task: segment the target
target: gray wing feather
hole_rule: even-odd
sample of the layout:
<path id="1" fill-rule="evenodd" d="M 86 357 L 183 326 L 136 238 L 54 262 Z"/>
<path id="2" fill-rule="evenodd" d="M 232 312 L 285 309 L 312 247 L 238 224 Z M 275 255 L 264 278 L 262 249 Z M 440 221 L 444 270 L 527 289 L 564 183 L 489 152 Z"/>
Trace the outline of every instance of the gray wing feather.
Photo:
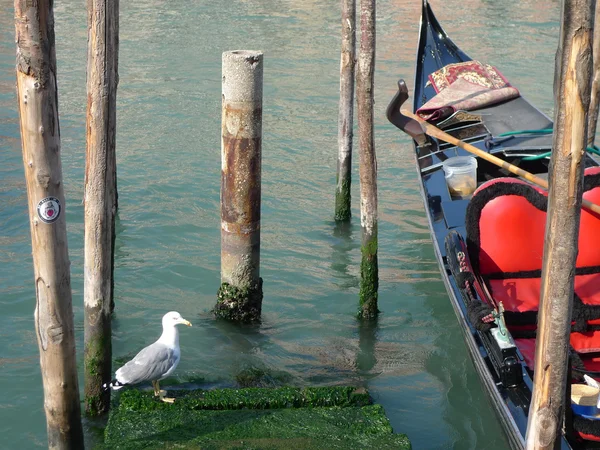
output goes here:
<path id="1" fill-rule="evenodd" d="M 157 342 L 143 349 L 130 361 L 123 366 L 116 372 L 117 380 L 125 384 L 136 384 L 145 381 L 152 381 L 161 379 L 164 374 L 177 362 L 174 353 L 175 350 Z"/>

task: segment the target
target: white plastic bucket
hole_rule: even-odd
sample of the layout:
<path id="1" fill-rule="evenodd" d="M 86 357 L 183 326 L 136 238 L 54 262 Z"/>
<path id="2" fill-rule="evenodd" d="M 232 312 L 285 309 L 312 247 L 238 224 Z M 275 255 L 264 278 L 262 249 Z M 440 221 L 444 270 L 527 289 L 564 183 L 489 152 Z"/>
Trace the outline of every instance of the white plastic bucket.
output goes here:
<path id="1" fill-rule="evenodd" d="M 443 162 L 443 168 L 447 185 L 451 196 L 456 197 L 463 197 L 471 195 L 477 189 L 477 161 L 475 157 L 469 156 L 452 157 Z"/>
<path id="2" fill-rule="evenodd" d="M 571 389 L 571 403 L 573 411 L 577 414 L 581 415 L 594 416 L 598 414 L 597 404 L 600 390 L 597 388 L 583 384 L 572 384 Z"/>

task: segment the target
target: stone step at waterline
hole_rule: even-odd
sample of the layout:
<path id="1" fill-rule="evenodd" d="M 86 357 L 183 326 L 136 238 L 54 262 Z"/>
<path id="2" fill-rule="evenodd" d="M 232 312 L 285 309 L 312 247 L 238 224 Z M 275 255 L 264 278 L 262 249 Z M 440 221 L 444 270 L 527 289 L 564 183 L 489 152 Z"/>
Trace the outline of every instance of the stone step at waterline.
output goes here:
<path id="1" fill-rule="evenodd" d="M 276 388 L 217 389 L 208 391 L 201 390 L 185 391 L 179 390 L 169 391 L 169 395 L 177 398 L 174 404 L 163 403 L 153 397 L 153 393 L 131 389 L 122 393 L 111 411 L 105 434 L 105 447 L 112 449 L 157 449 L 161 448 L 194 449 L 286 449 L 411 449 L 410 442 L 405 435 L 394 433 L 382 407 L 373 403 L 365 390 L 348 387 L 291 388 Z"/>

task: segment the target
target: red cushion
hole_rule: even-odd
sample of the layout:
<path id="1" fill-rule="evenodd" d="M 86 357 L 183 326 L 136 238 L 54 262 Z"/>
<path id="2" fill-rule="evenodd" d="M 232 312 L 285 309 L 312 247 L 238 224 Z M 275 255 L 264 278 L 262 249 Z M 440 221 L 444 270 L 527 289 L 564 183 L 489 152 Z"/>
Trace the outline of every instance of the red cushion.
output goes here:
<path id="1" fill-rule="evenodd" d="M 576 430 L 575 430 L 578 436 L 582 438 L 581 439 L 593 441 L 600 442 L 600 437 L 590 434 L 583 433 Z"/>
<path id="2" fill-rule="evenodd" d="M 586 369 L 591 372 L 600 372 L 600 355 L 596 354 L 594 355 L 585 355 L 582 359 L 583 362 Z"/>
<path id="3" fill-rule="evenodd" d="M 523 356 L 526 365 L 533 370 L 535 363 L 535 354 L 536 340 L 532 338 L 525 338 L 521 339 L 514 339 L 515 343 Z M 600 372 L 600 354 L 596 353 L 592 354 L 591 352 L 578 352 L 582 353 L 581 360 L 588 371 L 596 372 Z M 573 337 L 573 334 L 579 335 L 582 333 L 572 333 L 571 338 L 571 345 L 576 346 L 578 340 L 583 338 L 581 336 L 577 336 Z"/>
<path id="4" fill-rule="evenodd" d="M 482 247 L 479 262 L 482 273 L 487 274 L 506 272 L 541 271 L 545 214 L 524 197 L 504 196 L 493 199 L 484 206 L 484 210 L 496 204 L 495 208 L 482 214 L 480 222 Z M 576 266 L 580 268 L 587 267 L 591 274 L 575 275 L 574 290 L 584 305 L 600 305 L 600 273 L 593 273 L 600 264 L 600 252 L 595 240 L 600 236 L 600 216 L 583 209 L 581 216 L 578 256 Z M 537 311 L 541 281 L 539 277 L 523 278 L 490 279 L 488 283 L 496 301 L 502 301 L 506 310 L 518 312 Z M 570 333 L 570 345 L 581 355 L 581 359 L 587 371 L 600 372 L 600 331 L 574 332 Z M 533 370 L 534 364 L 536 339 L 515 339 L 516 344 L 524 358 L 525 364 Z M 600 186 L 584 192 L 584 198 L 600 205 Z M 576 431 L 580 438 L 587 440 L 600 441 L 600 436 Z M 600 173 L 600 168 L 586 169 L 586 175 Z M 588 324 L 600 324 L 600 319 L 588 320 Z M 497 236 L 512 236 L 504 242 Z M 511 224 L 511 220 L 519 221 Z"/>
<path id="5" fill-rule="evenodd" d="M 513 312 L 534 312 L 538 310 L 541 285 L 541 275 L 546 217 L 546 192 L 522 181 L 511 178 L 504 178 L 485 183 L 473 195 L 474 206 L 468 215 L 469 220 L 478 220 L 474 234 L 478 250 L 475 254 L 475 265 L 481 274 L 486 275 L 488 286 L 496 302 L 502 302 L 505 310 Z M 576 275 L 573 289 L 584 305 L 600 305 L 600 254 L 597 243 L 600 236 L 600 216 L 584 208 L 581 214 L 577 267 L 589 270 L 589 274 Z M 600 352 L 600 331 L 585 333 L 571 333 L 571 346 L 580 353 Z M 586 190 L 583 197 L 600 205 L 600 177 L 591 175 L 600 173 L 600 168 L 586 169 Z M 600 324 L 600 318 L 589 320 L 587 324 Z M 472 224 L 467 224 L 468 233 L 474 230 Z M 479 212 L 476 206 L 478 201 L 482 203 Z M 519 347 L 526 345 L 521 341 Z"/>
<path id="6" fill-rule="evenodd" d="M 541 270 L 542 264 L 546 217 L 546 212 L 539 209 L 525 196 L 507 194 L 493 198 L 483 207 L 479 222 L 480 242 L 479 269 L 482 274 L 488 274 L 502 272 L 516 272 Z M 600 253 L 596 244 L 600 235 L 600 216 L 583 208 L 581 215 L 577 267 L 600 266 Z M 600 186 L 584 193 L 584 198 L 600 205 Z M 508 193 L 512 187 L 524 184 L 510 179 L 503 179 Z M 544 192 L 535 188 L 534 195 L 544 196 Z M 491 183 L 481 187 L 476 194 L 481 192 L 484 187 L 490 187 Z"/>
<path id="7" fill-rule="evenodd" d="M 535 349 L 536 343 L 535 339 L 514 339 L 515 343 L 523 356 L 526 366 L 533 370 L 535 366 Z"/>
<path id="8" fill-rule="evenodd" d="M 584 304 L 593 305 L 600 305 L 600 273 L 593 273 L 595 274 L 583 275 L 577 275 L 575 278 L 575 292 L 581 299 Z M 592 248 L 596 247 L 596 252 L 600 254 L 600 252 L 595 245 L 588 246 Z"/>
<path id="9" fill-rule="evenodd" d="M 594 266 L 600 265 L 600 251 L 598 251 L 598 245 L 600 234 L 600 216 L 582 207 L 579 241 L 579 251 L 577 261 L 577 267 Z M 597 187 L 583 193 L 583 198 L 596 204 L 600 204 L 600 187 Z"/>
<path id="10" fill-rule="evenodd" d="M 575 332 L 571 332 L 570 337 L 570 343 L 574 350 L 580 353 L 595 353 L 600 352 L 600 331 L 591 331 L 583 333 Z"/>
<path id="11" fill-rule="evenodd" d="M 505 310 L 509 311 L 520 312 L 537 311 L 539 306 L 539 297 L 541 282 L 541 278 L 519 278 L 517 279 L 509 279 L 489 280 L 488 284 L 494 299 L 498 302 L 502 301 Z"/>
<path id="12" fill-rule="evenodd" d="M 482 274 L 527 271 L 541 269 L 545 227 L 546 212 L 538 209 L 525 197 L 518 195 L 501 195 L 488 202 L 482 210 L 479 222 L 480 242 L 480 250 L 479 269 Z M 507 191 L 524 183 L 509 179 L 508 184 L 505 180 Z"/>
<path id="13" fill-rule="evenodd" d="M 536 311 L 538 310 L 540 291 L 541 287 L 541 278 L 520 278 L 492 279 L 487 282 L 494 297 L 497 301 L 502 301 L 505 309 L 509 311 L 521 312 Z M 575 278 L 575 292 L 585 305 L 600 305 L 600 273 L 585 275 L 577 275 Z M 592 323 L 600 323 L 600 319 L 596 319 L 589 322 Z"/>
<path id="14" fill-rule="evenodd" d="M 591 332 L 582 333 L 572 332 L 570 335 L 570 344 L 576 352 L 581 354 L 592 353 L 596 353 L 600 352 L 600 331 L 593 331 Z M 533 369 L 534 367 L 535 343 L 535 339 L 515 339 L 515 343 L 523 355 L 527 366 Z M 600 357 L 590 358 L 590 364 L 586 364 L 587 358 L 582 359 L 588 370 L 594 370 L 591 368 L 592 362 L 594 367 L 600 366 Z"/>

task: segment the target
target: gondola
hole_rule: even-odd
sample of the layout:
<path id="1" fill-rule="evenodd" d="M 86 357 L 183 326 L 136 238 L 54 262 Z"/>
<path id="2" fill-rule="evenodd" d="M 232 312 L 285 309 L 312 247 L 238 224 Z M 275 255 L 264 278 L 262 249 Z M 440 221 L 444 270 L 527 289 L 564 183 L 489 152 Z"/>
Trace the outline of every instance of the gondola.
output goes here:
<path id="1" fill-rule="evenodd" d="M 547 202 L 547 192 L 480 157 L 476 157 L 476 191 L 451 191 L 444 170 L 444 163 L 456 156 L 473 156 L 460 147 L 426 135 L 421 125 L 400 112 L 409 96 L 406 82 L 399 80 L 398 91 L 387 108 L 387 119 L 412 137 L 421 193 L 440 271 L 474 365 L 485 391 L 506 435 L 510 448 L 524 449 L 529 407 L 531 402 L 544 229 Z M 560 448 L 569 449 L 600 448 L 600 417 L 593 405 L 587 409 L 572 403 L 572 391 L 586 384 L 584 375 L 600 380 L 600 253 L 595 246 L 600 232 L 600 217 L 582 209 L 575 287 L 567 395 Z M 426 120 L 451 135 L 540 177 L 547 177 L 552 140 L 552 120 L 527 101 L 520 92 L 503 100 L 463 109 L 460 102 L 442 114 Z M 431 112 L 426 108 L 442 91 L 435 83 L 439 74 L 452 68 L 486 64 L 471 59 L 451 41 L 436 19 L 428 2 L 423 0 L 413 95 L 413 111 Z M 600 204 L 600 168 L 589 152 L 585 158 L 584 198 Z"/>

